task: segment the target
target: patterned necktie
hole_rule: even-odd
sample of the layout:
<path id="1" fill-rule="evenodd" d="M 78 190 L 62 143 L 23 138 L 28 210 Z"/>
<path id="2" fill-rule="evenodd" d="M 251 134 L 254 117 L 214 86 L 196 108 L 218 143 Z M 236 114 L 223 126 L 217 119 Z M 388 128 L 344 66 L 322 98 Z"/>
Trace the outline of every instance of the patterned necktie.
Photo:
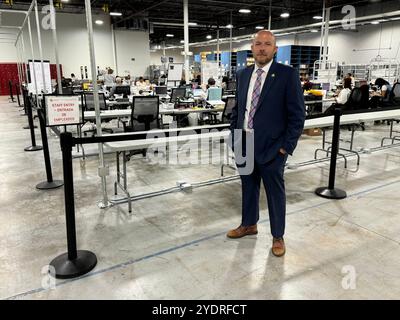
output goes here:
<path id="1" fill-rule="evenodd" d="M 250 109 L 248 120 L 248 127 L 249 129 L 253 129 L 253 124 L 254 114 L 255 114 L 259 99 L 261 92 L 261 86 L 262 74 L 265 72 L 261 69 L 259 69 L 255 72 L 257 73 L 257 77 L 254 85 Z"/>

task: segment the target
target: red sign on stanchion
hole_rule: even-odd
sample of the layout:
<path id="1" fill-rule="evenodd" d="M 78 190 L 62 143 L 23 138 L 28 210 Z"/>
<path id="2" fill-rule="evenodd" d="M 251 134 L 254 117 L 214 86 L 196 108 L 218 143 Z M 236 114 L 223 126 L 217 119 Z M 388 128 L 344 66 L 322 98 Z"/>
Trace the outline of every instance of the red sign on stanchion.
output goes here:
<path id="1" fill-rule="evenodd" d="M 83 112 L 79 96 L 46 96 L 46 126 L 56 126 L 71 125 L 75 125 L 83 123 Z"/>

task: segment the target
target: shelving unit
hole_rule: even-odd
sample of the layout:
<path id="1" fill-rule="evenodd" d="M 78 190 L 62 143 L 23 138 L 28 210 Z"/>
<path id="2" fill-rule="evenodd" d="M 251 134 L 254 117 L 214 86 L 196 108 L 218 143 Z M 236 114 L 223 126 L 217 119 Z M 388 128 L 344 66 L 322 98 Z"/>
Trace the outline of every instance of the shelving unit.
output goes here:
<path id="1" fill-rule="evenodd" d="M 236 70 L 239 70 L 244 68 L 250 65 L 254 64 L 254 60 L 253 55 L 251 50 L 245 50 L 241 51 L 238 51 L 236 61 L 237 61 Z"/>
<path id="2" fill-rule="evenodd" d="M 349 64 L 347 65 L 340 65 L 339 68 L 339 72 L 338 76 L 341 80 L 342 79 L 349 73 L 353 75 L 356 80 L 364 80 L 368 79 L 368 65 L 364 64 Z"/>
<path id="3" fill-rule="evenodd" d="M 338 72 L 338 63 L 335 61 L 328 60 L 326 61 L 322 61 L 318 60 L 314 62 L 313 73 L 313 80 L 320 83 L 330 83 L 331 87 L 333 87 L 336 83 Z"/>
<path id="4" fill-rule="evenodd" d="M 398 61 L 394 59 L 386 59 L 381 57 L 377 57 L 372 59 L 369 66 L 368 81 L 373 82 L 378 78 L 382 78 L 391 83 L 392 83 L 399 79 L 400 65 Z"/>
<path id="5" fill-rule="evenodd" d="M 320 59 L 319 53 L 320 47 L 318 46 L 308 46 L 290 45 L 279 47 L 276 57 L 276 61 L 280 63 L 290 65 L 299 71 L 300 76 L 309 75 L 313 74 L 314 62 Z"/>
<path id="6" fill-rule="evenodd" d="M 200 61 L 197 61 L 201 63 L 202 62 L 207 61 L 207 55 L 212 54 L 212 52 L 200 52 Z"/>

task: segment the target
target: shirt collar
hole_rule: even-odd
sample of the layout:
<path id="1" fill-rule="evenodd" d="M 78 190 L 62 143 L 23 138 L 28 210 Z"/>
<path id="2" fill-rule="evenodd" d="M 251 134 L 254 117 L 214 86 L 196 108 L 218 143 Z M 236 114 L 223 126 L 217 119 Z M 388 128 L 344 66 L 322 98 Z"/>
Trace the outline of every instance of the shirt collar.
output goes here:
<path id="1" fill-rule="evenodd" d="M 262 68 L 261 68 L 265 73 L 265 75 L 267 75 L 270 68 L 272 64 L 273 60 L 271 60 L 271 61 Z M 259 68 L 256 63 L 254 66 L 253 74 L 257 73 L 256 72 Z"/>

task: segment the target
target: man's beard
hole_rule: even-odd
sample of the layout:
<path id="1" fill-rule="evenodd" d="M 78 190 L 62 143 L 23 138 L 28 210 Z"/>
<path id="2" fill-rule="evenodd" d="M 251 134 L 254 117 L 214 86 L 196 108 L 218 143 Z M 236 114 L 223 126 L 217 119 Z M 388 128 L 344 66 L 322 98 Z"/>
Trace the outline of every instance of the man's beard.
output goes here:
<path id="1" fill-rule="evenodd" d="M 272 59 L 271 59 L 266 55 L 259 55 L 261 56 L 256 56 L 255 60 L 258 64 L 262 64 L 265 65 L 269 63 Z"/>

